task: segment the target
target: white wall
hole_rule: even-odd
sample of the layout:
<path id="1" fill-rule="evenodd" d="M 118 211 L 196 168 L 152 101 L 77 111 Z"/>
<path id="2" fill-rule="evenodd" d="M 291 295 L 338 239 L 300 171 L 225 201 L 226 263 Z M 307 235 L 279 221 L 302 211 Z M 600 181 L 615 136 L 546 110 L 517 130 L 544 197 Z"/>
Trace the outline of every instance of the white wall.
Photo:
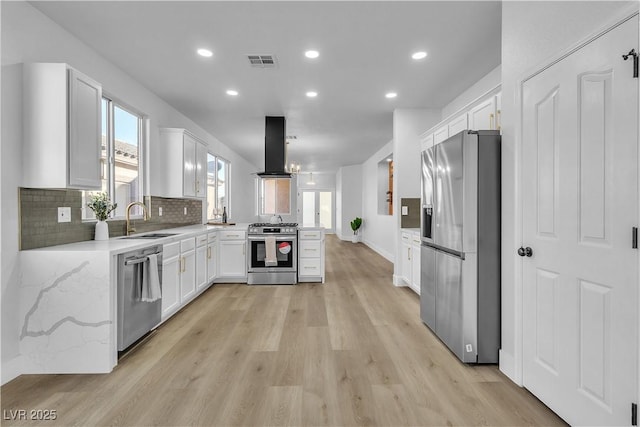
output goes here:
<path id="1" fill-rule="evenodd" d="M 393 209 L 395 213 L 399 211 L 401 198 L 415 198 L 420 197 L 421 166 L 420 145 L 419 136 L 440 121 L 441 115 L 441 109 L 395 109 L 393 116 L 393 144 L 394 170 Z M 400 216 L 395 214 L 395 230 L 400 230 Z M 400 277 L 400 267 L 397 263 L 394 267 L 394 277 Z M 399 253 L 401 242 L 397 238 L 395 242 L 396 248 L 395 253 Z M 396 278 L 393 283 L 401 283 Z"/>
<path id="2" fill-rule="evenodd" d="M 498 66 L 459 95 L 442 109 L 442 118 L 443 120 L 457 112 L 467 105 L 483 95 L 490 90 L 501 84 L 501 66 Z"/>
<path id="3" fill-rule="evenodd" d="M 378 200 L 381 196 L 378 190 L 378 170 L 379 162 L 387 158 L 393 151 L 393 141 L 390 141 L 362 164 L 362 212 L 363 224 L 362 228 L 363 240 L 365 244 L 390 261 L 394 262 L 396 250 L 396 240 L 397 232 L 396 225 L 395 208 L 394 215 L 384 215 L 378 213 Z"/>
<path id="4" fill-rule="evenodd" d="M 516 99 L 518 82 L 541 65 L 545 65 L 551 57 L 570 47 L 577 42 L 592 34 L 613 17 L 630 8 L 636 2 L 593 2 L 589 1 L 545 2 L 532 2 L 509 1 L 503 2 L 502 19 L 502 226 L 502 348 L 500 358 L 500 369 L 517 383 L 521 384 L 521 336 L 515 327 L 522 320 L 519 316 L 521 302 L 516 285 L 519 281 L 519 266 L 522 262 L 516 255 L 516 249 L 521 245 L 520 236 L 521 230 L 517 218 L 518 192 L 516 147 L 518 143 L 517 135 L 519 111 Z"/>
<path id="5" fill-rule="evenodd" d="M 336 175 L 337 182 L 336 184 L 340 194 L 340 221 L 339 225 L 337 224 L 336 231 L 336 235 L 343 240 L 349 240 L 353 237 L 353 232 L 349 223 L 357 217 L 363 217 L 362 206 L 362 193 L 363 189 L 362 182 L 362 165 L 353 165 L 349 166 L 341 167 Z M 365 219 L 363 218 L 363 227 Z"/>
<path id="6" fill-rule="evenodd" d="M 234 196 L 231 202 L 230 219 L 239 222 L 253 221 L 255 210 L 254 179 L 250 174 L 258 170 L 257 166 L 251 164 L 239 156 L 234 151 L 198 126 L 131 77 L 102 57 L 26 2 L 2 2 L 1 42 L 2 70 L 2 128 L 1 167 L 4 174 L 2 181 L 2 205 L 1 209 L 2 255 L 2 358 L 3 384 L 8 378 L 6 373 L 18 354 L 18 337 L 19 321 L 17 312 L 18 302 L 17 262 L 18 246 L 18 187 L 21 181 L 21 77 L 19 64 L 25 62 L 65 62 L 101 83 L 105 92 L 150 116 L 150 150 L 159 138 L 159 127 L 184 127 L 206 140 L 210 151 L 231 161 L 231 192 Z"/>

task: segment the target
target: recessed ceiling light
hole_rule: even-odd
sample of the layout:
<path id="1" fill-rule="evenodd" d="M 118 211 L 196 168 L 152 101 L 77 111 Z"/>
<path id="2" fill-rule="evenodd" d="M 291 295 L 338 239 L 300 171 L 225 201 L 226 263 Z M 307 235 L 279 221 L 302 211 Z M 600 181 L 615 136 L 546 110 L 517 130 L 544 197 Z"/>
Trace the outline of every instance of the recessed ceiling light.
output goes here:
<path id="1" fill-rule="evenodd" d="M 397 93 L 393 92 L 390 92 L 385 95 L 386 98 L 395 98 L 397 97 Z"/>
<path id="2" fill-rule="evenodd" d="M 238 95 L 238 91 L 231 89 L 226 91 L 226 94 L 232 96 L 236 96 Z"/>
<path id="3" fill-rule="evenodd" d="M 197 50 L 197 53 L 201 56 L 205 57 L 209 57 L 213 56 L 213 52 L 207 49 L 201 48 Z"/>
<path id="4" fill-rule="evenodd" d="M 309 50 L 305 52 L 305 56 L 308 58 L 314 59 L 319 57 L 319 52 L 315 50 Z"/>
<path id="5" fill-rule="evenodd" d="M 307 97 L 313 98 L 317 96 L 318 94 L 317 92 L 313 91 L 308 91 L 306 94 Z"/>
<path id="6" fill-rule="evenodd" d="M 427 52 L 421 51 L 419 51 L 412 54 L 412 58 L 416 60 L 423 59 L 427 57 Z"/>
<path id="7" fill-rule="evenodd" d="M 391 162 L 393 160 L 391 158 L 387 158 L 386 160 L 387 162 Z"/>

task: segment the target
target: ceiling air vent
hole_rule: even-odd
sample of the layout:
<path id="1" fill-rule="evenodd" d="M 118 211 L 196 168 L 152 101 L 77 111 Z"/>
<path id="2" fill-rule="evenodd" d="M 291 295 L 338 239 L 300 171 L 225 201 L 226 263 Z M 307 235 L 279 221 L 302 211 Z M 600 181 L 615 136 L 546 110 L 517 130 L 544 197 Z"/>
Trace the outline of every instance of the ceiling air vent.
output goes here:
<path id="1" fill-rule="evenodd" d="M 276 64 L 276 59 L 274 55 L 247 55 L 249 61 L 252 67 L 263 68 L 275 68 L 277 63 Z"/>

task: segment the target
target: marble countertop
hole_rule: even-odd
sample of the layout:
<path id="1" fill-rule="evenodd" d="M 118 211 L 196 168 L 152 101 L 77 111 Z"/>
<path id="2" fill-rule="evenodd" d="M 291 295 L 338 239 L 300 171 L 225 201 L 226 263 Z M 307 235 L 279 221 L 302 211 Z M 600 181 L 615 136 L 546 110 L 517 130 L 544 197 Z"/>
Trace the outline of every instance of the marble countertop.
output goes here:
<path id="1" fill-rule="evenodd" d="M 176 235 L 154 239 L 139 239 L 122 237 L 118 237 L 103 241 L 97 241 L 93 240 L 27 250 L 26 252 L 36 251 L 45 252 L 74 252 L 83 251 L 106 252 L 111 255 L 115 255 L 133 250 L 155 245 L 168 243 L 211 231 L 222 230 L 247 230 L 249 223 L 240 223 L 233 226 L 195 225 L 166 229 L 156 230 L 151 232 L 139 234 L 172 233 Z"/>

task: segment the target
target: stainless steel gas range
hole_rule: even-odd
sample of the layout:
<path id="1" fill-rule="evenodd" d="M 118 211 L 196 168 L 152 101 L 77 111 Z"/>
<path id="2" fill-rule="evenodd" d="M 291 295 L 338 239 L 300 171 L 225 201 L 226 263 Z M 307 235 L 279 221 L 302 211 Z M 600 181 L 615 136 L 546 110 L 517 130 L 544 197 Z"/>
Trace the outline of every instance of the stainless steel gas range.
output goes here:
<path id="1" fill-rule="evenodd" d="M 297 284 L 297 223 L 256 223 L 248 226 L 248 245 L 249 249 L 248 264 L 248 284 L 252 285 L 265 284 Z"/>

